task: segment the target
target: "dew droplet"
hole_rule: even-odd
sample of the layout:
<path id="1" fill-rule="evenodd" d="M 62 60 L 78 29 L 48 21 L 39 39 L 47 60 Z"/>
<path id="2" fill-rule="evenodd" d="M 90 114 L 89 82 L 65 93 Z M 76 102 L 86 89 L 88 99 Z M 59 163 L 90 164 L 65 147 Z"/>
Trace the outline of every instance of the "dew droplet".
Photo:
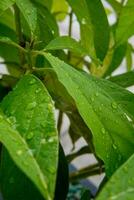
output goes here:
<path id="1" fill-rule="evenodd" d="M 55 32 L 55 31 L 53 30 L 51 31 L 54 36 Z"/>
<path id="2" fill-rule="evenodd" d="M 26 137 L 27 140 L 31 140 L 33 138 L 34 134 L 33 132 L 29 132 Z"/>
<path id="3" fill-rule="evenodd" d="M 113 143 L 113 147 L 116 151 L 117 147 L 115 144 L 114 145 Z"/>
<path id="4" fill-rule="evenodd" d="M 99 95 L 98 91 L 97 93 L 96 91 L 95 96 L 98 97 Z"/>
<path id="5" fill-rule="evenodd" d="M 50 102 L 48 105 L 48 109 L 50 109 L 50 111 L 53 107 L 53 106 Z"/>
<path id="6" fill-rule="evenodd" d="M 36 94 L 40 92 L 42 90 L 39 88 L 37 88 L 35 92 Z"/>
<path id="7" fill-rule="evenodd" d="M 91 97 L 91 101 L 93 102 L 94 101 L 94 97 Z"/>
<path id="8" fill-rule="evenodd" d="M 46 139 L 44 138 L 42 139 L 41 140 L 41 144 L 46 144 Z"/>
<path id="9" fill-rule="evenodd" d="M 104 135 L 106 132 L 105 128 L 102 128 L 101 131 Z"/>
<path id="10" fill-rule="evenodd" d="M 54 167 L 50 166 L 48 170 L 49 170 L 50 173 L 54 174 L 56 171 Z"/>
<path id="11" fill-rule="evenodd" d="M 31 85 L 35 84 L 36 80 L 35 79 L 31 79 L 33 80 L 30 80 L 29 84 Z"/>
<path id="12" fill-rule="evenodd" d="M 2 114 L 1 116 L 0 114 L 0 120 L 4 119 L 3 118 Z"/>
<path id="13" fill-rule="evenodd" d="M 112 104 L 112 108 L 117 109 L 117 105 L 116 102 L 113 102 Z"/>
<path id="14" fill-rule="evenodd" d="M 31 110 L 36 107 L 37 103 L 35 102 L 31 102 L 33 103 L 29 103 L 27 107 L 27 109 Z"/>
<path id="15" fill-rule="evenodd" d="M 23 151 L 22 150 L 18 150 L 16 153 L 18 154 L 16 155 L 20 155 L 18 156 L 22 155 Z"/>
<path id="16" fill-rule="evenodd" d="M 85 18 L 82 18 L 81 23 L 84 25 L 87 23 Z"/>
<path id="17" fill-rule="evenodd" d="M 33 152 L 35 152 L 31 149 L 30 149 L 26 152 L 31 156 L 33 156 Z"/>

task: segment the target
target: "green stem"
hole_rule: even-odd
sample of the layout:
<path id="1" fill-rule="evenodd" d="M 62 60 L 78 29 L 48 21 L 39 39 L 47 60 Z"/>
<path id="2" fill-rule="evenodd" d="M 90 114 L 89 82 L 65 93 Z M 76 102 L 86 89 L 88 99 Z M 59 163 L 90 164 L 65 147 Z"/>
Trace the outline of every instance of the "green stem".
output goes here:
<path id="1" fill-rule="evenodd" d="M 24 42 L 22 33 L 21 29 L 21 25 L 20 12 L 16 4 L 14 5 L 15 17 L 16 32 L 18 40 L 18 44 L 22 47 L 24 47 Z M 19 50 L 20 63 L 23 68 L 24 60 L 24 53 L 23 52 Z"/>
<path id="2" fill-rule="evenodd" d="M 57 127 L 59 135 L 60 135 L 62 125 L 63 119 L 63 112 L 61 110 L 59 111 L 58 122 Z"/>
<path id="3" fill-rule="evenodd" d="M 69 15 L 69 23 L 68 36 L 71 37 L 72 33 L 72 24 L 73 16 L 73 12 L 71 11 Z M 71 56 L 71 52 L 69 50 L 68 52 L 68 62 L 70 60 Z"/>
<path id="4" fill-rule="evenodd" d="M 100 171 L 100 168 L 98 164 L 93 164 L 95 165 L 92 165 L 88 167 L 86 167 L 78 171 L 71 173 L 69 177 L 71 182 L 73 182 L 86 178 L 91 176 L 98 175 L 104 172 L 104 166 L 102 166 L 102 171 Z"/>

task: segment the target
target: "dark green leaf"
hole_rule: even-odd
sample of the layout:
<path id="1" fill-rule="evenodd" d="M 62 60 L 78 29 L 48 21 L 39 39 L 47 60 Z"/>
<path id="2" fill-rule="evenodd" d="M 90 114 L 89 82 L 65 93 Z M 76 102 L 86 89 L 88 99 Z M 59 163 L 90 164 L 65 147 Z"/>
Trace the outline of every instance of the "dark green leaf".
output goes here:
<path id="1" fill-rule="evenodd" d="M 76 103 L 78 109 L 85 122 L 92 132 L 93 136 L 93 140 L 95 147 L 97 155 L 104 161 L 106 168 L 107 175 L 110 176 L 134 151 L 134 129 L 133 125 L 134 115 L 134 94 L 133 94 L 118 86 L 108 81 L 102 79 L 98 79 L 92 76 L 82 72 L 78 71 L 62 61 L 56 58 L 49 54 L 42 53 L 48 60 L 56 72 L 59 79 L 69 93 L 74 99 Z"/>
<path id="2" fill-rule="evenodd" d="M 64 49 L 68 49 L 73 52 L 81 55 L 82 56 L 86 55 L 88 54 L 86 50 L 75 40 L 67 36 L 61 36 L 63 37 L 58 37 L 53 40 L 46 46 L 44 50 L 55 50 Z"/>
<path id="3" fill-rule="evenodd" d="M 23 15 L 29 26 L 32 33 L 33 34 L 36 28 L 37 24 L 37 10 L 36 8 L 30 0 L 16 0 L 16 3 Z"/>
<path id="4" fill-rule="evenodd" d="M 103 60 L 107 52 L 109 44 L 109 27 L 106 15 L 104 9 L 100 0 L 93 0 L 95 1 L 89 0 L 68 0 L 68 1 L 77 17 L 80 24 L 81 30 L 81 40 L 83 45 L 89 52 L 92 56 L 95 56 L 96 53 L 97 57 Z"/>
<path id="5" fill-rule="evenodd" d="M 134 27 L 133 29 L 134 25 L 134 1 L 132 0 L 128 0 L 125 6 L 122 8 L 119 20 L 118 26 L 116 32 L 116 40 L 118 45 L 127 41 L 129 37 L 131 37 L 134 33 Z"/>
<path id="6" fill-rule="evenodd" d="M 130 71 L 130 72 L 125 73 L 111 77 L 108 79 L 108 80 L 113 82 L 123 87 L 127 87 L 132 86 L 134 85 L 134 71 Z"/>
<path id="7" fill-rule="evenodd" d="M 132 155 L 123 166 L 120 167 L 111 178 L 109 182 L 108 182 L 104 188 L 100 193 L 97 199 L 95 200 L 102 200 L 106 199 L 113 200 L 132 200 L 134 196 L 134 180 L 133 173 L 134 159 L 134 155 Z"/>
<path id="8" fill-rule="evenodd" d="M 58 200 L 65 200 L 68 192 L 69 182 L 69 178 L 68 165 L 63 149 L 61 145 L 59 147 L 59 161 L 58 166 L 57 179 L 56 183 L 55 198 L 53 199 Z"/>
<path id="9" fill-rule="evenodd" d="M 12 123 L 8 122 L 1 112 L 0 117 L 0 141 L 1 141 L 8 151 L 10 155 L 16 164 L 36 185 L 40 190 L 44 196 L 44 197 L 48 197 L 48 199 L 51 199 L 46 189 L 47 188 L 46 181 L 40 168 L 37 162 L 33 156 L 28 146 L 25 141 L 20 135 L 17 131 L 12 128 Z M 8 168 L 9 171 L 9 166 L 7 166 Z"/>
<path id="10" fill-rule="evenodd" d="M 24 160 L 22 160 L 26 162 L 20 164 L 22 165 L 21 169 L 25 169 L 25 165 L 27 165 L 28 171 L 23 171 L 27 174 L 40 190 L 46 199 L 53 199 L 55 188 L 56 174 L 58 158 L 58 136 L 55 128 L 53 112 L 52 113 L 53 105 L 51 99 L 42 83 L 37 79 L 33 76 L 29 75 L 23 77 L 19 82 L 16 87 L 3 101 L 1 106 L 5 114 L 12 123 L 13 124 L 13 128 L 17 129 L 24 141 L 28 146 L 28 152 L 33 153 L 34 161 L 41 174 L 37 176 L 41 179 L 41 183 L 34 179 L 33 171 L 29 166 L 29 164 L 32 168 L 33 165 Z M 14 164 L 10 159 L 6 151 L 4 151 L 2 157 L 3 158 L 1 174 L 2 176 L 2 191 L 6 199 L 20 199 L 20 193 L 21 195 L 21 199 L 26 199 L 26 195 L 28 192 L 30 183 L 21 172 Z M 14 187 L 8 181 L 11 177 L 14 181 Z M 30 194 L 32 198 L 34 193 L 27 194 L 27 199 Z M 25 184 L 25 191 L 27 187 L 27 193 L 22 189 Z M 18 178 L 21 180 L 20 185 L 18 185 Z M 25 159 L 25 156 L 22 157 Z M 15 141 L 17 142 L 17 138 Z M 19 148 L 21 149 L 21 145 Z"/>

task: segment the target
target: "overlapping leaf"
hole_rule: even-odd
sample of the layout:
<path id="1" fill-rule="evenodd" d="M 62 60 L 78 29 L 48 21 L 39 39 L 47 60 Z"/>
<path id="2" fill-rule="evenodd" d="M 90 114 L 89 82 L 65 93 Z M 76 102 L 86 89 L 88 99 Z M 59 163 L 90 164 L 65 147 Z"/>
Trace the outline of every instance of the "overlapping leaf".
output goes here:
<path id="1" fill-rule="evenodd" d="M 132 36 L 134 33 L 134 27 L 133 29 L 134 25 L 134 1 L 132 0 L 128 0 L 125 6 L 122 8 L 120 16 L 118 25 L 116 33 L 116 36 L 117 44 L 120 44 L 128 40 L 128 38 Z"/>
<path id="2" fill-rule="evenodd" d="M 14 156 L 14 152 L 10 155 L 14 158 L 15 155 L 15 161 L 18 165 L 28 176 L 36 185 L 46 199 L 53 199 L 55 188 L 56 174 L 58 159 L 58 138 L 54 122 L 54 117 L 52 112 L 53 106 L 51 99 L 46 90 L 40 81 L 33 76 L 29 75 L 23 77 L 17 85 L 13 92 L 9 93 L 3 101 L 1 105 L 3 111 L 10 121 L 14 130 L 15 128 L 20 134 L 21 141 L 27 145 L 27 149 L 32 158 L 35 163 L 30 162 L 28 161 L 26 156 L 23 152 L 24 145 L 15 146 L 19 143 L 18 138 L 14 137 L 15 141 L 14 141 L 12 136 L 11 141 L 17 142 L 13 149 L 18 152 L 16 158 L 16 153 Z M 1 185 L 3 194 L 6 199 L 34 199 L 34 188 L 29 181 L 25 176 L 14 164 L 11 160 L 7 152 L 4 150 L 2 155 L 1 178 L 2 182 Z M 9 138 L 9 142 L 6 146 L 9 152 L 13 145 L 8 147 L 10 140 Z M 8 180 L 13 179 L 12 184 L 9 184 Z M 33 191 L 29 192 L 29 187 L 33 188 Z M 31 168 L 33 168 L 36 163 L 34 172 Z M 2 135 L 2 136 L 6 143 L 6 138 Z M 22 157 L 22 161 L 20 164 L 20 157 Z M 37 199 L 41 199 L 37 194 Z M 6 134 L 2 132 L 2 130 L 0 134 Z M 21 181 L 18 185 L 19 179 Z M 36 172 L 37 167 L 38 171 Z"/>
<path id="3" fill-rule="evenodd" d="M 97 56 L 102 60 L 103 60 L 105 56 L 108 49 L 109 43 L 109 27 L 106 15 L 104 9 L 100 0 L 93 0 L 95 1 L 89 0 L 68 0 L 68 1 L 77 17 L 80 24 L 81 30 L 81 41 L 83 45 L 89 52 L 92 56 L 98 55 Z"/>
<path id="4" fill-rule="evenodd" d="M 134 195 L 134 180 L 133 173 L 134 159 L 134 155 L 132 155 L 126 163 L 118 169 L 115 173 L 111 178 L 109 182 L 107 183 L 105 187 L 101 192 L 98 197 L 97 200 L 105 200 L 103 199 L 117 200 L 121 199 L 122 200 L 129 200 L 133 199 Z"/>
<path id="5" fill-rule="evenodd" d="M 76 103 L 78 109 L 85 122 L 92 131 L 94 143 L 97 155 L 103 160 L 106 166 L 107 175 L 110 176 L 134 151 L 134 129 L 133 125 L 134 115 L 134 94 L 131 93 L 122 88 L 117 86 L 117 85 L 102 79 L 98 79 L 92 76 L 82 72 L 76 70 L 71 67 L 58 59 L 49 54 L 42 53 L 48 60 L 54 69 L 61 83 L 65 86 L 69 93 L 74 99 Z"/>

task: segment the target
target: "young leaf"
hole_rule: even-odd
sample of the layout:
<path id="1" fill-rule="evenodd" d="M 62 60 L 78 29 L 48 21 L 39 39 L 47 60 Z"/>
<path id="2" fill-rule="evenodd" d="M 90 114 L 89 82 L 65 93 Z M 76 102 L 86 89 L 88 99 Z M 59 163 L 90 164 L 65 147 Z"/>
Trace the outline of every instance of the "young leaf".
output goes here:
<path id="1" fill-rule="evenodd" d="M 132 0 L 128 0 L 125 6 L 122 8 L 121 13 L 119 20 L 119 21 L 116 32 L 116 41 L 118 45 L 127 41 L 129 37 L 131 37 L 134 33 L 134 27 L 133 29 L 134 25 L 134 1 Z"/>
<path id="2" fill-rule="evenodd" d="M 68 49 L 73 52 L 81 55 L 82 56 L 86 55 L 88 54 L 86 50 L 75 40 L 67 36 L 61 36 L 63 37 L 58 37 L 53 40 L 46 46 L 44 50 L 55 50 L 64 49 Z"/>
<path id="3" fill-rule="evenodd" d="M 62 61 L 56 58 L 49 54 L 43 53 L 54 69 L 60 81 L 74 99 L 77 107 L 86 124 L 91 130 L 93 135 L 93 139 L 97 155 L 103 160 L 106 166 L 106 170 L 108 177 L 133 153 L 134 149 L 134 129 L 133 125 L 134 115 L 134 94 L 131 93 L 122 88 L 117 86 L 117 85 L 102 79 L 98 79 L 94 77 L 83 72 L 78 71 Z"/>
<path id="4" fill-rule="evenodd" d="M 134 153 L 127 161 L 126 163 L 119 168 L 111 178 L 109 182 L 108 182 L 104 188 L 100 193 L 97 199 L 95 200 L 102 200 L 106 199 L 113 200 L 117 200 L 121 199 L 122 200 L 133 199 L 134 195 L 134 180 L 133 175 L 134 157 Z"/>
<path id="5" fill-rule="evenodd" d="M 81 40 L 83 45 L 89 52 L 92 56 L 98 55 L 96 56 L 102 60 L 103 60 L 107 52 L 109 44 L 109 27 L 106 15 L 104 9 L 100 0 L 93 0 L 95 1 L 89 0 L 68 0 L 69 3 L 77 17 L 80 24 L 81 30 Z M 104 30 L 105 28 L 105 32 Z"/>
<path id="6" fill-rule="evenodd" d="M 26 144 L 27 142 L 29 152 L 32 154 L 37 165 L 41 172 L 40 176 L 44 182 L 42 183 L 45 185 L 42 189 L 37 181 L 33 180 L 32 173 L 32 170 L 28 169 L 30 170 L 25 174 L 29 175 L 36 185 L 40 190 L 46 199 L 53 199 L 55 188 L 56 174 L 58 159 L 58 136 L 55 128 L 53 112 L 52 113 L 53 106 L 52 101 L 48 93 L 45 88 L 42 84 L 38 79 L 31 75 L 27 75 L 22 78 L 19 82 L 14 90 L 5 97 L 1 105 L 3 111 L 13 124 L 13 128 L 17 129 Z M 28 193 L 29 184 L 31 184 L 27 181 L 25 181 L 25 177 L 17 167 L 14 167 L 14 163 L 10 159 L 7 152 L 3 151 L 2 159 L 3 158 L 1 174 L 2 178 L 2 191 L 6 199 L 13 199 L 17 200 L 22 193 L 22 199 L 26 199 L 26 195 L 23 190 L 21 186 L 26 185 L 25 186 Z M 6 181 L 11 177 L 14 179 L 14 187 Z M 23 169 L 23 165 L 27 163 L 28 167 L 33 164 L 26 162 L 24 162 L 21 169 Z M 18 177 L 20 181 L 21 179 L 20 186 L 17 185 Z M 15 191 L 17 186 L 17 192 Z M 6 163 L 11 163 L 9 165 Z M 9 171 L 9 166 L 11 167 Z"/>
<path id="7" fill-rule="evenodd" d="M 30 0 L 16 0 L 16 3 L 19 8 L 21 12 L 24 16 L 24 17 L 28 24 L 30 28 L 32 34 L 33 34 L 36 28 L 37 24 L 37 12 L 36 8 Z"/>
<path id="8" fill-rule="evenodd" d="M 114 76 L 109 78 L 108 80 L 113 82 L 123 87 L 127 87 L 132 86 L 134 85 L 134 71 L 129 71 L 129 72 Z"/>
<path id="9" fill-rule="evenodd" d="M 109 66 L 107 71 L 106 72 L 104 76 L 105 77 L 109 75 L 111 75 L 112 72 L 118 68 L 123 60 L 126 53 L 126 49 L 127 45 L 125 42 L 124 44 L 122 44 L 116 48 L 115 47 L 111 62 Z"/>

